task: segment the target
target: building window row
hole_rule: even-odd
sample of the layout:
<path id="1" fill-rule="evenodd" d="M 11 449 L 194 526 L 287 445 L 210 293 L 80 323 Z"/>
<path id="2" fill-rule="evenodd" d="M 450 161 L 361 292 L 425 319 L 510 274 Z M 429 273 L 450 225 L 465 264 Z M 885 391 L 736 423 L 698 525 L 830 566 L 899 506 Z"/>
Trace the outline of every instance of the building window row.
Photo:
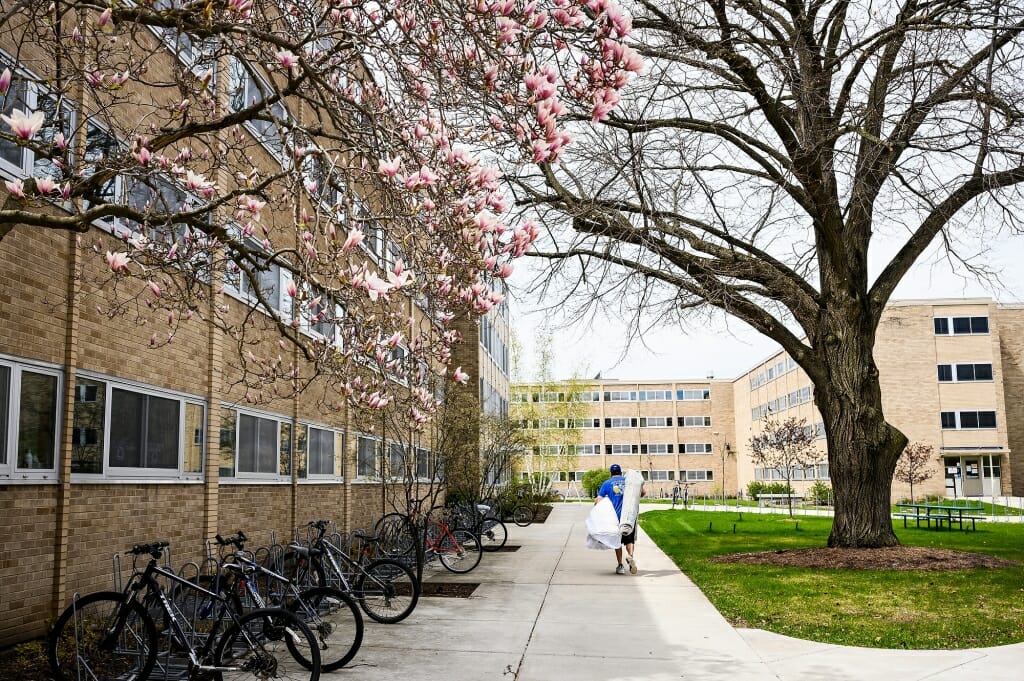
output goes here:
<path id="1" fill-rule="evenodd" d="M 609 417 L 604 419 L 604 427 L 620 429 L 627 428 L 670 428 L 674 426 L 683 427 L 711 427 L 711 416 L 699 416 L 677 417 L 666 416 L 662 417 Z M 602 421 L 598 418 L 583 418 L 579 419 L 565 418 L 542 418 L 538 419 L 523 419 L 516 421 L 521 428 L 534 429 L 597 429 L 602 427 Z"/>
<path id="2" fill-rule="evenodd" d="M 761 386 L 796 369 L 798 364 L 790 357 L 786 357 L 780 361 L 755 375 L 750 377 L 750 386 L 751 390 L 755 390 Z"/>
<path id="3" fill-rule="evenodd" d="M 934 327 L 936 335 L 980 335 L 989 333 L 989 321 L 987 316 L 979 316 L 975 317 L 934 317 Z"/>
<path id="4" fill-rule="evenodd" d="M 808 466 L 795 466 L 791 468 L 789 478 L 791 481 L 802 480 L 829 480 L 829 463 L 819 463 Z M 773 467 L 754 468 L 754 474 L 755 480 L 776 481 L 786 481 L 785 471 L 783 468 Z"/>
<path id="5" fill-rule="evenodd" d="M 710 399 L 710 389 L 695 389 L 691 390 L 665 390 L 629 391 L 604 391 L 603 396 L 603 401 L 608 402 L 637 401 L 672 401 L 674 396 L 675 401 L 701 401 Z M 583 391 L 570 393 L 554 391 L 550 392 L 513 392 L 511 398 L 512 403 L 521 403 L 586 402 L 595 402 L 602 401 L 602 395 L 601 391 Z"/>
<path id="6" fill-rule="evenodd" d="M 938 382 L 966 382 L 989 381 L 993 380 L 992 363 L 960 363 L 956 364 L 937 364 Z"/>
<path id="7" fill-rule="evenodd" d="M 996 413 L 994 410 L 983 410 L 979 411 L 971 410 L 966 411 L 942 411 L 940 417 L 942 429 L 995 429 L 997 426 Z"/>
<path id="8" fill-rule="evenodd" d="M 757 421 L 790 408 L 798 406 L 812 401 L 812 390 L 810 386 L 806 386 L 802 388 L 780 396 L 769 401 L 752 408 L 751 415 L 753 421 Z"/>

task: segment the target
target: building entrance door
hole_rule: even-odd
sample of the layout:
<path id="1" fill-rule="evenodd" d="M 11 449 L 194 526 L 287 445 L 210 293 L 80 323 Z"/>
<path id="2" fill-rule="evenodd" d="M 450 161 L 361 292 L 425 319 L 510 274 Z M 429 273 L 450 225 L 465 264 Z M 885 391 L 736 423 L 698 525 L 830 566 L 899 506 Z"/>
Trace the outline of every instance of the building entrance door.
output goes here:
<path id="1" fill-rule="evenodd" d="M 976 457 L 969 458 L 965 457 L 962 461 L 963 475 L 963 496 L 972 497 L 979 497 L 983 495 L 980 459 Z"/>
<path id="2" fill-rule="evenodd" d="M 963 496 L 963 491 L 962 478 L 960 466 L 960 458 L 944 458 L 944 470 L 946 494 L 947 497 L 959 498 Z"/>

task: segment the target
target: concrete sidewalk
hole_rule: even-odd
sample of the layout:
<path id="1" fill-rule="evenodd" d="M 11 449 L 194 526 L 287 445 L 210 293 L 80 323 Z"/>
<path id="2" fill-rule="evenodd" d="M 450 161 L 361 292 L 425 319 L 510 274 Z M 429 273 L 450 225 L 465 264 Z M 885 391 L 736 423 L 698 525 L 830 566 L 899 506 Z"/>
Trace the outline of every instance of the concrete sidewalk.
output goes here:
<path id="1" fill-rule="evenodd" d="M 347 668 L 321 677 L 330 680 L 382 681 L 396 679 L 415 681 L 611 681 L 726 680 L 837 681 L 975 681 L 1020 678 L 1024 657 L 1024 644 L 986 649 L 950 651 L 897 651 L 855 648 L 808 642 L 753 629 L 733 629 L 693 584 L 642 532 L 637 542 L 638 576 L 615 575 L 613 553 L 586 550 L 584 521 L 589 504 L 559 504 L 544 524 L 521 528 L 510 526 L 509 544 L 522 547 L 514 552 L 485 553 L 480 566 L 468 575 L 453 575 L 438 567 L 427 568 L 430 581 L 481 583 L 471 598 L 424 598 L 407 621 L 396 625 L 381 625 L 368 620 L 363 647 Z"/>

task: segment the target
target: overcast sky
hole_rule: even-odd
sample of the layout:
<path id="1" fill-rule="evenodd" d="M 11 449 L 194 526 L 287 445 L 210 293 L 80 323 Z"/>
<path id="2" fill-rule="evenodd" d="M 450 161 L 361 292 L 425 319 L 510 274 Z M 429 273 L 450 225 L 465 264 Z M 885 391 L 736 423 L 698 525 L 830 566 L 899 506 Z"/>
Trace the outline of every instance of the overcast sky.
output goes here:
<path id="1" fill-rule="evenodd" d="M 600 373 L 603 378 L 631 380 L 698 379 L 713 375 L 717 378 L 735 378 L 778 349 L 777 344 L 759 334 L 742 322 L 720 315 L 710 323 L 702 318 L 684 335 L 675 327 L 660 329 L 644 336 L 646 347 L 636 342 L 627 351 L 625 325 L 619 320 L 603 320 L 589 328 L 569 326 L 555 312 L 538 310 L 543 304 L 514 295 L 511 303 L 512 321 L 518 342 L 522 346 L 520 375 L 512 379 L 529 380 L 536 375 L 536 341 L 538 330 L 546 321 L 555 332 L 553 376 L 559 379 L 572 377 L 591 378 Z M 978 257 L 994 269 L 1001 270 L 1002 289 L 994 290 L 971 278 L 956 275 L 947 260 L 937 257 L 935 248 L 919 261 L 896 290 L 893 299 L 991 297 L 1001 302 L 1024 302 L 1024 236 L 1009 237 L 985 243 L 987 250 Z M 511 280 L 514 287 L 530 280 L 529 261 L 517 264 L 517 272 Z M 880 263 L 891 254 L 887 243 L 878 243 L 872 261 Z"/>

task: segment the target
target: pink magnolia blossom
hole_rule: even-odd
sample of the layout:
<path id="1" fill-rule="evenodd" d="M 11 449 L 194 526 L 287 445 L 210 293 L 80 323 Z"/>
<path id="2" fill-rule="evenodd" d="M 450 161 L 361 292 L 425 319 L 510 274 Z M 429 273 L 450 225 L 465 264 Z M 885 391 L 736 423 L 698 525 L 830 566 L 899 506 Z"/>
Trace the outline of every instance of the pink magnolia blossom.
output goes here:
<path id="1" fill-rule="evenodd" d="M 10 87 L 12 80 L 12 74 L 9 68 L 6 68 L 0 75 L 0 95 L 6 95 Z"/>
<path id="2" fill-rule="evenodd" d="M 153 294 L 157 297 L 162 297 L 162 290 L 158 283 L 154 282 L 153 280 L 148 281 L 148 286 Z"/>
<path id="3" fill-rule="evenodd" d="M 98 71 L 93 71 L 86 74 L 86 80 L 91 87 L 96 88 L 101 87 L 105 79 L 105 75 Z"/>
<path id="4" fill-rule="evenodd" d="M 166 260 L 172 260 L 175 258 L 179 245 L 176 241 L 171 247 L 168 252 L 166 256 Z"/>
<path id="5" fill-rule="evenodd" d="M 22 180 L 11 180 L 4 183 L 10 194 L 20 199 L 25 199 L 24 184 Z"/>
<path id="6" fill-rule="evenodd" d="M 469 374 L 462 371 L 462 367 L 458 366 L 454 371 L 452 376 L 455 381 L 461 384 L 466 384 L 469 378 Z"/>
<path id="7" fill-rule="evenodd" d="M 113 253 L 107 250 L 106 255 L 106 260 L 108 265 L 113 272 L 127 271 L 127 266 L 130 261 L 130 259 L 127 252 L 121 252 Z"/>
<path id="8" fill-rule="evenodd" d="M 276 57 L 279 63 L 284 69 L 297 72 L 299 68 L 299 60 L 297 56 L 290 51 L 285 50 L 276 53 Z"/>
<path id="9" fill-rule="evenodd" d="M 27 141 L 32 139 L 42 126 L 45 121 L 45 112 L 39 111 L 30 113 L 26 111 L 17 110 L 13 110 L 11 116 L 4 115 L 0 115 L 0 117 L 11 129 L 14 134 L 18 139 Z"/>
<path id="10" fill-rule="evenodd" d="M 150 150 L 144 146 L 141 146 L 133 155 L 138 162 L 142 165 L 147 165 L 152 158 L 152 154 Z"/>
<path id="11" fill-rule="evenodd" d="M 383 175 L 390 178 L 395 176 L 400 168 L 402 160 L 400 156 L 396 156 L 388 161 L 382 159 L 379 163 L 378 172 Z"/>
<path id="12" fill-rule="evenodd" d="M 295 280 L 289 280 L 286 287 L 286 291 L 289 297 L 295 299 L 298 295 L 298 289 L 294 281 Z"/>
<path id="13" fill-rule="evenodd" d="M 36 189 L 41 194 L 47 194 L 51 193 L 57 189 L 57 184 L 51 177 L 44 177 L 42 178 L 35 178 Z"/>
<path id="14" fill-rule="evenodd" d="M 379 297 L 387 295 L 392 290 L 392 285 L 388 282 L 382 279 L 374 273 L 370 272 L 364 276 L 363 283 L 366 290 L 371 301 L 377 301 Z"/>
<path id="15" fill-rule="evenodd" d="M 348 236 L 341 248 L 342 253 L 347 252 L 361 243 L 365 237 L 364 233 L 358 228 L 354 228 L 348 232 Z"/>
<path id="16" fill-rule="evenodd" d="M 114 25 L 112 19 L 112 8 L 106 8 L 99 16 L 97 22 L 97 26 L 105 32 L 109 33 L 114 30 Z"/>

